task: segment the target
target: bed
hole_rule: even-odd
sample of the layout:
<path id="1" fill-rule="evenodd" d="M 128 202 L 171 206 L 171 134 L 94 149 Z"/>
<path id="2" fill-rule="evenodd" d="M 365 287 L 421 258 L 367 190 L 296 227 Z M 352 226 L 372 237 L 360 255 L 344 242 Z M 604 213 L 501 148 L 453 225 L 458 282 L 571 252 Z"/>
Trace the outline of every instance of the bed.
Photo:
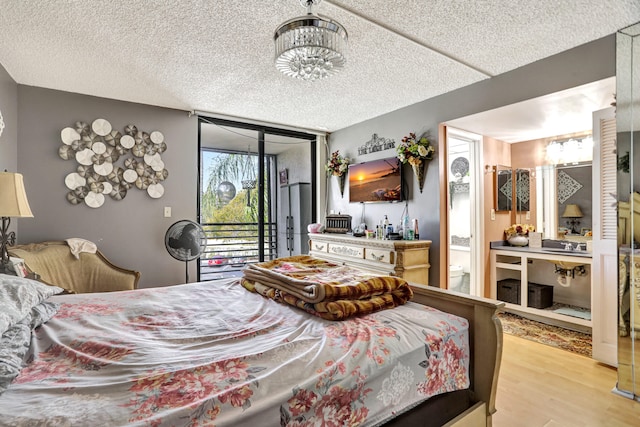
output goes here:
<path id="1" fill-rule="evenodd" d="M 245 290 L 236 279 L 96 294 L 56 295 L 56 288 L 25 279 L 3 277 L 3 286 L 19 281 L 15 287 L 34 287 L 33 298 L 20 309 L 29 316 L 28 325 L 35 328 L 28 351 L 21 357 L 28 362 L 0 397 L 0 419 L 3 425 L 28 426 L 48 425 L 161 426 L 232 425 L 236 426 L 387 425 L 491 425 L 501 352 L 501 327 L 494 314 L 500 304 L 493 301 L 462 296 L 439 289 L 415 286 L 413 301 L 394 308 L 338 321 L 327 320 Z"/>

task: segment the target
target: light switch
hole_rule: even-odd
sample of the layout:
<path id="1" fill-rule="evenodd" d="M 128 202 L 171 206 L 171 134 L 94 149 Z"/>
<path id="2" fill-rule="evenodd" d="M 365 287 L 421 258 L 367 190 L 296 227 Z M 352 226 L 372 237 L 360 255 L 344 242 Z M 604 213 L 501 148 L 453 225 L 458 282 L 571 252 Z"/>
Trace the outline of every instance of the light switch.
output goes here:
<path id="1" fill-rule="evenodd" d="M 170 218 L 171 216 L 171 207 L 164 207 L 164 217 L 166 218 Z"/>
<path id="2" fill-rule="evenodd" d="M 491 220 L 495 220 L 496 218 L 496 213 L 495 209 L 492 208 L 491 211 Z"/>
<path id="3" fill-rule="evenodd" d="M 527 211 L 526 214 L 526 220 L 530 220 L 531 218 L 531 216 L 530 211 Z"/>

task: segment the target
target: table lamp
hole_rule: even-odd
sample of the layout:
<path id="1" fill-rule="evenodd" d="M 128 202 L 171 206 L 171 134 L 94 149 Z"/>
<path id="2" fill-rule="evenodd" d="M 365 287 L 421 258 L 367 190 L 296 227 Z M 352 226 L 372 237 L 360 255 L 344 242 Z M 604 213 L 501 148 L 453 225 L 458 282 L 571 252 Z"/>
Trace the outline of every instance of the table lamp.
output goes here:
<path id="1" fill-rule="evenodd" d="M 563 218 L 568 218 L 567 223 L 570 226 L 572 234 L 578 234 L 578 230 L 577 230 L 576 226 L 580 224 L 579 218 L 583 217 L 580 207 L 576 204 L 567 204 L 564 212 L 562 215 Z"/>
<path id="2" fill-rule="evenodd" d="M 9 258 L 7 246 L 14 245 L 16 240 L 15 232 L 8 232 L 11 217 L 33 217 L 27 198 L 23 182 L 23 175 L 16 173 L 5 172 L 0 172 L 0 216 L 2 220 L 2 224 L 0 230 L 0 273 L 4 273 L 13 270 L 8 268 Z"/>

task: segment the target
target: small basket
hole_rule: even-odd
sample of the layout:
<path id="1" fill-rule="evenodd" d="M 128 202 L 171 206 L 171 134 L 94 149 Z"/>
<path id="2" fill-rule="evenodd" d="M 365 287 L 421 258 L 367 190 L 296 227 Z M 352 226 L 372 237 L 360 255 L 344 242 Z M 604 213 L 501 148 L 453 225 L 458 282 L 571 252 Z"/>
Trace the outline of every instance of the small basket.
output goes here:
<path id="1" fill-rule="evenodd" d="M 520 300 L 521 284 L 519 280 L 513 279 L 505 279 L 497 282 L 497 299 L 506 302 L 514 304 L 520 304 Z"/>
<path id="2" fill-rule="evenodd" d="M 325 222 L 325 231 L 329 233 L 338 233 L 345 234 L 351 230 L 351 225 L 352 217 L 349 215 L 340 215 L 332 214 L 327 216 Z"/>
<path id="3" fill-rule="evenodd" d="M 528 306 L 534 308 L 543 309 L 552 306 L 553 302 L 553 286 L 540 284 L 529 282 L 528 285 Z"/>

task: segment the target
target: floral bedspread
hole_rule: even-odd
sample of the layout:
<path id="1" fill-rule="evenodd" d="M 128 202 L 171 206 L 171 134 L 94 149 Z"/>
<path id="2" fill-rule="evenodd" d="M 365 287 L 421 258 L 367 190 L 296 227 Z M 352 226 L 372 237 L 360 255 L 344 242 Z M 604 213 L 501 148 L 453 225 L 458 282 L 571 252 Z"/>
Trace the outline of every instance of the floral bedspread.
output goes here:
<path id="1" fill-rule="evenodd" d="M 377 425 L 432 395 L 469 387 L 468 321 L 410 302 L 402 306 L 343 321 L 328 321 L 246 291 L 235 281 L 228 280 L 122 292 L 52 296 L 49 300 L 62 304 L 56 316 L 34 332 L 28 364 L 0 399 L 0 424 L 12 426 L 205 426 L 340 426 Z"/>

